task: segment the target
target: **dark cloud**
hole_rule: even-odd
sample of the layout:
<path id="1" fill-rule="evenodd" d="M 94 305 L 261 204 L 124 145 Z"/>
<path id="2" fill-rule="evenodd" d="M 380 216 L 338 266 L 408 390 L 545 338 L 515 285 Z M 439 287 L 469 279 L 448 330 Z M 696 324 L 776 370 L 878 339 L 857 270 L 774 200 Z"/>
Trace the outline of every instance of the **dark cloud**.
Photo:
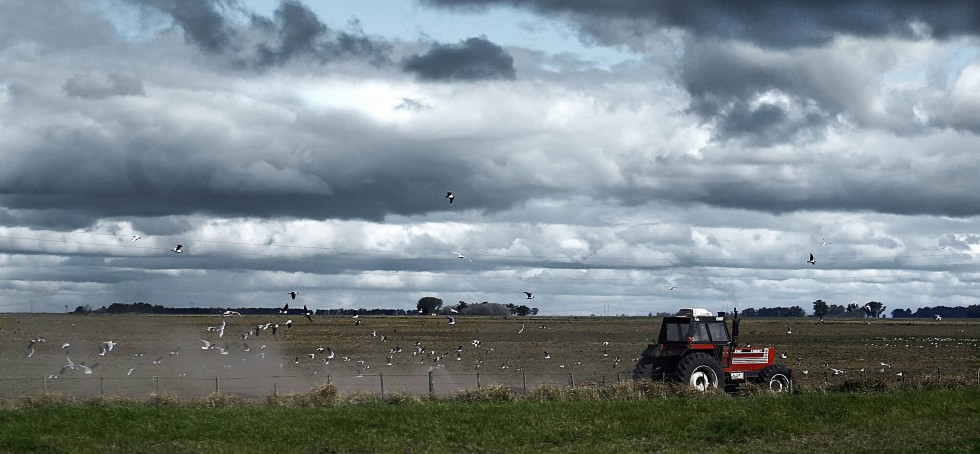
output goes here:
<path id="1" fill-rule="evenodd" d="M 223 10 L 233 6 L 233 0 L 129 0 L 139 5 L 152 8 L 169 15 L 184 32 L 187 39 L 205 50 L 216 53 L 228 50 L 232 47 L 237 38 L 237 33 L 233 25 L 227 21 Z"/>
<path id="2" fill-rule="evenodd" d="M 378 65 L 389 63 L 390 44 L 367 37 L 356 25 L 352 31 L 335 31 L 326 26 L 309 7 L 296 0 L 282 0 L 271 18 L 245 12 L 232 0 L 129 0 L 167 14 L 183 31 L 188 40 L 208 52 L 228 55 L 237 66 L 259 69 L 283 65 L 295 59 L 310 58 L 320 63 L 348 59 L 357 59 Z M 249 17 L 248 25 L 241 25 L 231 17 L 244 12 Z"/>
<path id="3" fill-rule="evenodd" d="M 420 79 L 433 81 L 438 80 L 459 80 L 466 81 L 496 79 L 504 79 L 511 80 L 516 77 L 513 58 L 501 47 L 484 38 L 470 38 L 458 44 L 434 44 L 425 55 L 413 55 L 407 58 L 402 62 L 402 66 L 405 71 L 416 74 Z"/>
<path id="4" fill-rule="evenodd" d="M 622 27 L 621 19 L 648 20 L 656 25 L 682 28 L 698 36 L 751 42 L 766 47 L 784 48 L 825 44 L 839 34 L 869 37 L 898 36 L 912 37 L 919 33 L 919 25 L 925 25 L 933 37 L 942 39 L 962 35 L 980 34 L 980 4 L 971 0 L 942 0 L 930 2 L 911 0 L 846 0 L 779 2 L 764 0 L 737 1 L 713 0 L 693 2 L 682 0 L 625 0 L 610 2 L 582 0 L 419 0 L 425 4 L 451 8 L 478 8 L 492 6 L 509 6 L 528 9 L 544 14 L 568 14 L 593 28 L 595 19 L 607 20 L 607 27 Z M 602 30 L 592 30 L 594 35 L 617 36 Z"/>
<path id="5" fill-rule="evenodd" d="M 400 103 L 394 107 L 394 110 L 415 111 L 431 110 L 433 108 L 420 100 L 409 98 L 403 98 L 401 103 Z"/>
<path id="6" fill-rule="evenodd" d="M 62 88 L 69 96 L 90 99 L 101 99 L 116 96 L 136 96 L 144 94 L 143 84 L 138 78 L 134 76 L 116 72 L 106 74 L 89 72 L 76 74 L 67 80 Z"/>

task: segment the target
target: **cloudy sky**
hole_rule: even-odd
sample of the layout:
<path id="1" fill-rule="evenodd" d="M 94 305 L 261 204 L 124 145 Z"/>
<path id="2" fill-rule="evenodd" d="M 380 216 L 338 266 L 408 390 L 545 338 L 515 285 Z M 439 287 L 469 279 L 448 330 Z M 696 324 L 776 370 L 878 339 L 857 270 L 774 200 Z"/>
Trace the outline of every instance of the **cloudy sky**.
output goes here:
<path id="1" fill-rule="evenodd" d="M 860 0 L 811 2 L 636 0 L 389 0 L 380 5 L 354 0 L 0 0 L 0 312 L 52 311 L 140 301 L 174 307 L 277 307 L 295 290 L 310 308 L 413 308 L 421 296 L 457 301 L 529 304 L 545 315 L 644 314 L 700 305 L 714 310 L 784 306 L 880 301 L 891 309 L 979 304 L 980 290 L 980 7 L 972 0 L 933 1 Z"/>

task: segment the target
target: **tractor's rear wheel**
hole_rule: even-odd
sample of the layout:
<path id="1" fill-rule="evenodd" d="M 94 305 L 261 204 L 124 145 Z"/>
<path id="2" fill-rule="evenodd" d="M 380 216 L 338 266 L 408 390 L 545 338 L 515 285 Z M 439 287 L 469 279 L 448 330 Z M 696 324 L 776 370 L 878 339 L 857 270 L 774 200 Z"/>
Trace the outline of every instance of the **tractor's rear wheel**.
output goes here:
<path id="1" fill-rule="evenodd" d="M 724 376 L 720 365 L 716 359 L 709 354 L 699 352 L 690 354 L 684 357 L 678 364 L 678 371 L 680 380 L 685 383 L 700 391 L 706 391 L 709 389 L 725 388 Z"/>
<path id="2" fill-rule="evenodd" d="M 638 380 L 659 379 L 664 374 L 661 366 L 656 358 L 645 356 L 641 356 L 634 368 L 632 376 L 633 380 Z"/>
<path id="3" fill-rule="evenodd" d="M 789 370 L 784 365 L 774 364 L 763 368 L 759 376 L 759 380 L 762 385 L 773 392 L 789 392 L 790 386 Z"/>

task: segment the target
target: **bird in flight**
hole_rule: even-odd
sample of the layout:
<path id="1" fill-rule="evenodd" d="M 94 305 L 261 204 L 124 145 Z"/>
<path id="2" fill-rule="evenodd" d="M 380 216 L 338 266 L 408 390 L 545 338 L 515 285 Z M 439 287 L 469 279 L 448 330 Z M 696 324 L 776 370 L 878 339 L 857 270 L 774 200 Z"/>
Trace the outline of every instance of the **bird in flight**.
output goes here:
<path id="1" fill-rule="evenodd" d="M 305 316 L 311 323 L 313 322 L 312 317 L 313 311 L 307 309 L 306 305 L 304 305 L 303 312 Z"/>
<path id="2" fill-rule="evenodd" d="M 289 306 L 287 302 L 279 312 L 280 314 L 284 314 L 288 313 L 288 308 Z"/>
<path id="3" fill-rule="evenodd" d="M 454 200 L 454 196 L 452 192 L 450 190 L 445 196 L 445 198 L 447 198 L 449 203 L 452 204 Z"/>
<path id="4" fill-rule="evenodd" d="M 526 295 L 526 299 L 533 299 L 534 297 L 532 293 L 533 292 L 529 292 L 525 291 L 526 292 L 522 292 Z"/>
<path id="5" fill-rule="evenodd" d="M 456 251 L 452 251 L 456 254 L 457 254 L 457 258 L 462 259 L 468 260 L 468 261 L 472 262 L 472 260 L 460 253 Z"/>
<path id="6" fill-rule="evenodd" d="M 142 238 L 141 237 L 140 235 L 132 235 L 131 237 L 132 241 L 136 241 Z"/>
<path id="7" fill-rule="evenodd" d="M 815 259 L 813 254 L 811 252 L 809 255 L 809 260 L 808 258 L 807 263 L 812 264 L 810 265 L 815 265 Z"/>
<path id="8" fill-rule="evenodd" d="M 667 289 L 668 290 L 674 290 L 676 287 L 670 284 L 665 284 L 665 286 Z"/>
<path id="9" fill-rule="evenodd" d="M 827 246 L 825 245 L 832 244 L 834 243 L 827 242 L 825 238 L 823 236 L 822 238 L 822 245 Z"/>
<path id="10" fill-rule="evenodd" d="M 290 295 L 291 299 L 295 300 L 296 297 L 298 293 L 297 291 L 289 291 L 288 294 Z"/>
<path id="11" fill-rule="evenodd" d="M 452 316 L 447 316 L 448 322 L 448 324 L 453 325 L 456 323 L 454 317 Z"/>
<path id="12" fill-rule="evenodd" d="M 177 253 L 182 253 L 182 246 L 181 244 L 177 244 L 175 248 L 172 249 L 172 252 Z"/>

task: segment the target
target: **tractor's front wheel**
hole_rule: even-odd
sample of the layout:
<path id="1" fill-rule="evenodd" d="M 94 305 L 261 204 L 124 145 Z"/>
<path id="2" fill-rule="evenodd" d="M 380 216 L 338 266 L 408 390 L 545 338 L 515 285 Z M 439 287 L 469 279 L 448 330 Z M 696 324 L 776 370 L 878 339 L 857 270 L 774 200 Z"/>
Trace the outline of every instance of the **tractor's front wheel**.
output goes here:
<path id="1" fill-rule="evenodd" d="M 720 364 L 715 358 L 705 353 L 691 353 L 684 357 L 678 364 L 679 377 L 682 382 L 700 391 L 706 391 L 709 389 L 725 388 L 724 377 Z"/>
<path id="2" fill-rule="evenodd" d="M 664 374 L 663 369 L 656 357 L 641 356 L 634 368 L 632 376 L 633 380 L 639 380 L 660 379 Z"/>
<path id="3" fill-rule="evenodd" d="M 759 380 L 762 385 L 773 392 L 790 392 L 790 384 L 789 371 L 785 366 L 777 364 L 766 366 L 760 373 Z"/>

